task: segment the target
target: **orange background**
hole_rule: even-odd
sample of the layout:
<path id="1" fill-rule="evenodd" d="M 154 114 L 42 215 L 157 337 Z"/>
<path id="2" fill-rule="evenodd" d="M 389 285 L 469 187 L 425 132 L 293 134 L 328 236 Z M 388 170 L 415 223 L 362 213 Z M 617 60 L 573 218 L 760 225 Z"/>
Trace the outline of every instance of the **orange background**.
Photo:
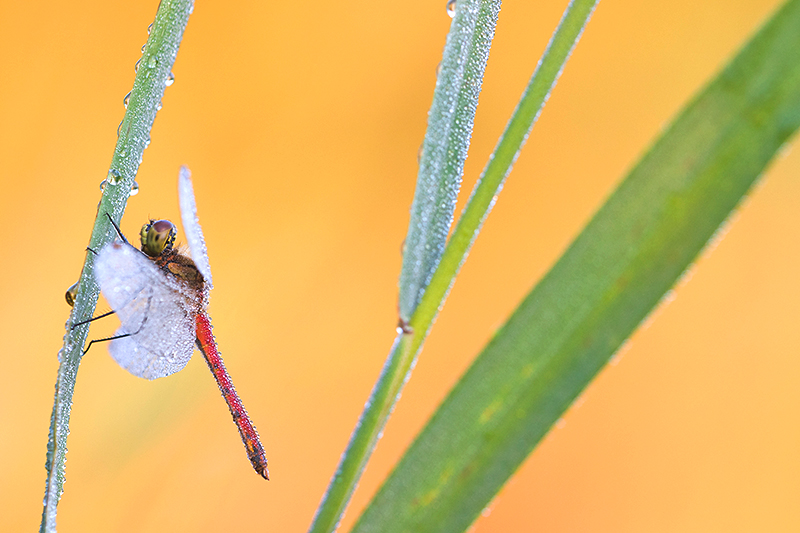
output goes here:
<path id="1" fill-rule="evenodd" d="M 192 17 L 138 177 L 141 193 L 131 199 L 121 228 L 132 236 L 149 216 L 178 219 L 176 180 L 181 163 L 191 167 L 216 284 L 210 311 L 228 368 L 267 448 L 273 481 L 266 483 L 252 471 L 223 401 L 200 356 L 171 378 L 150 382 L 133 377 L 114 364 L 103 347 L 92 349 L 81 365 L 73 407 L 65 492 L 59 508 L 59 531 L 305 531 L 393 340 L 400 253 L 416 176 L 416 159 L 449 19 L 443 2 L 312 2 L 199 2 Z M 800 326 L 800 217 L 800 154 L 788 146 L 730 226 L 727 238 L 697 263 L 692 280 L 637 334 L 621 361 L 607 369 L 506 486 L 475 531 L 795 531 L 800 529 Z M 777 5 L 777 1 L 603 1 L 551 98 L 443 311 L 344 520 L 347 528 L 457 377 L 539 277 L 548 269 L 627 170 L 685 101 L 710 78 Z M 3 363 L 0 378 L 0 530 L 35 531 L 40 518 L 47 433 L 63 327 L 69 312 L 62 293 L 78 276 L 127 91 L 157 2 L 4 2 L 0 19 L 0 223 L 4 236 L 0 298 Z M 566 4 L 562 2 L 507 2 L 503 7 L 481 99 L 464 183 L 471 188 Z M 92 328 L 92 338 L 114 330 L 114 318 Z"/>

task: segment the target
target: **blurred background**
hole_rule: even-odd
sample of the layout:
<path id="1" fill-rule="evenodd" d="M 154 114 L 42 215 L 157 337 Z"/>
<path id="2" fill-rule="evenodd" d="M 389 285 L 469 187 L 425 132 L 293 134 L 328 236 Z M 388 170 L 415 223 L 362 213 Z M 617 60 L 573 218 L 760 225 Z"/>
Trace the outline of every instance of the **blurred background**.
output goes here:
<path id="1" fill-rule="evenodd" d="M 179 219 L 176 181 L 180 164 L 191 167 L 215 282 L 210 309 L 218 342 L 235 384 L 265 443 L 272 479 L 268 484 L 253 472 L 217 386 L 200 356 L 173 377 L 152 382 L 133 377 L 113 363 L 105 347 L 94 347 L 81 364 L 73 405 L 65 492 L 59 508 L 59 531 L 305 531 L 393 341 L 400 254 L 416 177 L 416 163 L 449 20 L 444 1 L 312 2 L 197 2 L 139 174 L 140 193 L 130 200 L 121 228 L 133 237 L 147 217 Z M 692 278 L 604 371 L 500 493 L 474 531 L 795 531 L 800 529 L 800 357 L 800 281 L 798 274 L 800 219 L 800 154 L 789 144 L 730 223 L 727 236 L 697 262 Z M 505 187 L 435 327 L 342 524 L 347 529 L 459 375 L 536 281 L 545 273 L 643 151 L 677 111 L 726 61 L 778 5 L 775 0 L 646 2 L 605 0 L 601 2 Z M 32 531 L 38 527 L 45 480 L 44 460 L 59 350 L 69 310 L 62 296 L 80 271 L 127 91 L 158 2 L 78 2 L 2 2 L 0 41 L 0 226 L 6 235 L 0 280 L 0 328 L 3 350 L 0 384 L 0 530 Z M 465 174 L 465 194 L 475 181 L 566 5 L 565 1 L 504 3 L 490 59 Z M 116 318 L 94 325 L 90 338 L 114 331 Z"/>

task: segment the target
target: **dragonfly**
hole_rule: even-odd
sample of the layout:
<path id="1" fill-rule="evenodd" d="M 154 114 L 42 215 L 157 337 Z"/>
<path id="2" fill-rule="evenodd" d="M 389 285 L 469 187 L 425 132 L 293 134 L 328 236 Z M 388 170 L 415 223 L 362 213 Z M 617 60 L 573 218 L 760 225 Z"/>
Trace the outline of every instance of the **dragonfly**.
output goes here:
<path id="1" fill-rule="evenodd" d="M 112 337 L 91 341 L 86 350 L 95 342 L 109 341 L 109 352 L 114 360 L 133 375 L 151 380 L 170 375 L 184 368 L 192 356 L 196 345 L 204 357 L 228 406 L 246 449 L 248 458 L 257 473 L 268 480 L 267 458 L 256 429 L 249 417 L 236 391 L 218 350 L 207 311 L 210 291 L 213 285 L 205 240 L 197 216 L 197 210 L 190 171 L 182 166 L 179 176 L 179 201 L 183 226 L 190 253 L 174 247 L 177 232 L 175 225 L 168 220 L 152 220 L 143 226 L 140 233 L 141 249 L 131 246 L 117 228 L 119 239 L 103 247 L 97 254 L 94 267 L 95 277 L 112 311 L 93 319 L 116 313 L 122 325 Z"/>

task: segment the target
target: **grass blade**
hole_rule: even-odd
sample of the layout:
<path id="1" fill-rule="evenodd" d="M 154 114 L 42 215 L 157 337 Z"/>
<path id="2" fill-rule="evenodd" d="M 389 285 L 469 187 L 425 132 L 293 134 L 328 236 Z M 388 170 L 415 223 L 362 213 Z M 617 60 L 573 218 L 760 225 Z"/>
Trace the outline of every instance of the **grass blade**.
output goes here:
<path id="1" fill-rule="evenodd" d="M 392 410 L 436 315 L 479 227 L 491 206 L 495 192 L 489 192 L 489 203 L 471 202 L 473 212 L 483 210 L 475 217 L 468 217 L 475 221 L 472 228 L 460 221 L 454 235 L 467 235 L 467 240 L 450 238 L 439 266 L 433 275 L 431 284 L 424 293 L 409 320 L 410 328 L 399 333 L 377 382 L 316 517 L 311 531 L 331 531 L 341 517 L 358 479 Z M 504 135 L 499 144 L 510 155 L 505 169 L 500 170 L 496 181 L 485 180 L 484 188 L 493 186 L 499 188 L 558 77 L 572 49 L 576 43 L 596 4 L 596 0 L 580 0 L 571 3 L 544 54 L 518 109 L 509 125 L 508 131 L 514 131 L 513 135 Z M 329 529 L 313 529 L 324 521 Z M 473 198 L 485 199 L 487 195 L 473 193 Z M 327 517 L 321 517 L 322 513 L 327 513 Z M 401 296 L 403 288 L 401 277 Z"/>
<path id="2" fill-rule="evenodd" d="M 446 43 L 428 118 L 428 126 L 422 148 L 415 194 L 412 204 L 408 232 L 406 237 L 399 286 L 399 312 L 401 320 L 408 321 L 416 308 L 439 261 L 451 226 L 467 153 L 484 72 L 500 8 L 500 0 L 458 0 L 455 4 L 455 14 Z"/>
<path id="3" fill-rule="evenodd" d="M 428 129 L 424 140 L 417 183 L 405 245 L 399 287 L 399 310 L 401 322 L 406 322 L 411 317 L 440 258 L 451 224 L 468 148 L 483 75 L 500 8 L 500 0 L 458 0 L 445 48 L 429 117 Z M 406 379 L 423 337 L 400 332 L 390 353 L 309 529 L 309 533 L 328 533 L 336 529 Z"/>
<path id="4" fill-rule="evenodd" d="M 528 84 L 515 110 L 485 168 L 476 184 L 427 288 L 413 316 L 409 321 L 410 328 L 418 338 L 414 350 L 418 350 L 443 304 L 452 285 L 498 195 L 532 128 L 539 116 L 566 63 L 590 19 L 599 0 L 574 0 L 569 3 Z"/>
<path id="5" fill-rule="evenodd" d="M 694 260 L 800 123 L 800 0 L 791 0 L 774 16 L 712 83 L 695 98 L 635 167 L 557 263 L 526 298 L 447 397 L 366 510 L 353 531 L 361 533 L 371 531 L 459 532 L 466 530 L 537 443 Z"/>
<path id="6" fill-rule="evenodd" d="M 139 63 L 132 91 L 126 99 L 127 110 L 118 131 L 118 139 L 88 247 L 98 251 L 116 235 L 107 218 L 106 212 L 118 223 L 121 219 L 145 148 L 149 143 L 149 135 L 166 86 L 171 77 L 171 72 L 189 15 L 193 8 L 193 0 L 161 1 L 141 59 Z M 94 254 L 88 252 L 80 278 L 74 306 L 67 324 L 63 347 L 59 352 L 59 363 L 47 450 L 46 467 L 47 473 L 44 503 L 40 532 L 56 532 L 57 506 L 63 491 L 65 476 L 66 445 L 73 394 L 83 348 L 87 339 L 89 328 L 88 323 L 71 330 L 70 325 L 92 316 L 100 290 L 93 276 Z"/>

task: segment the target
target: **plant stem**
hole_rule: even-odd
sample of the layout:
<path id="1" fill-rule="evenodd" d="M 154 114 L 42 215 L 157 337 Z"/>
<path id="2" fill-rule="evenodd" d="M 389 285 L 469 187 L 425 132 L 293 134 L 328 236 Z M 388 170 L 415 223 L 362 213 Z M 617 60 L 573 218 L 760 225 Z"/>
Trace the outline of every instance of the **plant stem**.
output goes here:
<path id="1" fill-rule="evenodd" d="M 126 100 L 127 109 L 119 128 L 117 141 L 89 243 L 89 248 L 96 251 L 115 238 L 115 233 L 108 219 L 107 213 L 118 223 L 122 217 L 144 150 L 149 143 L 149 135 L 166 86 L 171 77 L 171 72 L 189 15 L 193 9 L 193 0 L 163 0 L 160 4 L 136 73 L 132 91 Z M 74 328 L 70 326 L 93 315 L 100 290 L 93 276 L 94 253 L 88 251 L 80 278 L 74 307 L 67 323 L 63 346 L 59 352 L 59 365 L 47 449 L 46 468 L 47 472 L 45 496 L 40 532 L 56 532 L 57 506 L 62 493 L 65 476 L 66 445 L 73 394 L 83 348 L 88 337 L 89 325 L 85 324 Z"/>
<path id="2" fill-rule="evenodd" d="M 428 285 L 409 319 L 406 331 L 399 331 L 378 381 L 373 390 L 309 531 L 315 533 L 330 532 L 336 528 L 364 468 L 407 379 L 426 337 L 471 246 L 528 134 L 599 0 L 575 0 L 569 4 L 528 85 L 517 108 L 514 113 L 468 203 Z"/>
<path id="3" fill-rule="evenodd" d="M 441 62 L 421 155 L 415 195 L 412 205 L 408 233 L 404 243 L 403 263 L 400 274 L 398 307 L 401 323 L 405 323 L 413 313 L 441 256 L 452 221 L 469 143 L 482 80 L 500 8 L 500 0 L 458 0 Z M 395 402 L 421 342 L 421 335 L 404 334 L 401 330 L 339 464 L 310 527 L 309 533 L 331 532 L 336 529 Z"/>

